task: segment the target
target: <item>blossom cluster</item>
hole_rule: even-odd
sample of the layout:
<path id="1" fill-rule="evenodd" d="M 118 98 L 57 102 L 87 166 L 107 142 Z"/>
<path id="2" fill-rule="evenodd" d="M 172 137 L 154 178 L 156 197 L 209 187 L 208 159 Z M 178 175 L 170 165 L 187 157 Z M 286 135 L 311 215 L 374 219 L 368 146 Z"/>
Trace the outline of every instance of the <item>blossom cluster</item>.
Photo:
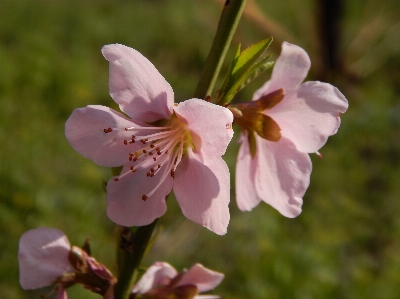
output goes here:
<path id="1" fill-rule="evenodd" d="M 18 259 L 19 257 L 20 284 L 25 289 L 34 289 L 56 284 L 56 299 L 67 299 L 66 288 L 77 283 L 81 284 L 88 289 L 103 296 L 104 299 L 113 299 L 116 279 L 106 267 L 77 247 L 71 246 L 65 234 L 59 230 L 53 228 L 39 227 L 23 234 L 20 239 Z M 171 298 L 202 299 L 217 299 L 222 297 L 214 295 L 197 295 L 213 289 L 220 284 L 224 277 L 222 273 L 216 272 L 206 268 L 200 264 L 195 264 L 189 269 L 179 273 L 170 265 L 164 262 L 157 262 L 150 266 L 147 270 L 133 287 L 131 293 L 131 299 L 141 295 L 149 299 Z"/>
<path id="2" fill-rule="evenodd" d="M 250 211 L 263 200 L 286 217 L 296 217 L 301 213 L 303 197 L 309 185 L 312 166 L 309 153 L 317 153 L 330 136 L 336 133 L 340 124 L 340 115 L 348 109 L 347 101 L 337 88 L 327 83 L 312 81 L 303 83 L 310 68 L 310 58 L 301 47 L 284 42 L 280 56 L 276 61 L 270 80 L 254 93 L 252 101 L 221 106 L 195 97 L 175 104 L 172 88 L 151 62 L 136 50 L 120 44 L 107 45 L 102 48 L 103 56 L 110 62 L 109 89 L 111 96 L 122 112 L 100 105 L 92 105 L 74 110 L 65 125 L 66 139 L 77 152 L 101 166 L 122 168 L 121 172 L 108 181 L 106 194 L 107 214 L 112 221 L 125 227 L 149 225 L 166 212 L 166 196 L 173 192 L 185 217 L 220 235 L 226 234 L 230 218 L 229 208 L 230 196 L 230 171 L 222 158 L 233 136 L 233 123 L 240 127 L 240 146 L 236 166 L 236 200 L 240 211 Z M 20 282 L 24 290 L 55 284 L 58 299 L 67 298 L 65 288 L 78 283 L 107 299 L 113 299 L 114 286 L 118 281 L 105 266 L 98 262 L 83 248 L 71 246 L 62 231 L 42 227 L 25 233 L 21 238 L 19 250 Z M 197 295 L 218 286 L 224 275 L 196 264 L 188 270 L 179 273 L 167 263 L 156 261 L 132 287 L 131 298 L 221 298 L 214 295 Z"/>
<path id="3" fill-rule="evenodd" d="M 105 106 L 89 106 L 75 110 L 66 122 L 65 130 L 68 141 L 76 151 L 100 165 L 110 167 L 123 166 L 121 174 L 110 179 L 107 185 L 107 214 L 115 223 L 126 226 L 140 226 L 149 224 L 166 212 L 165 196 L 173 190 L 184 216 L 220 235 L 226 234 L 229 219 L 230 178 L 228 168 L 222 157 L 233 135 L 232 125 L 233 119 L 232 110 L 241 112 L 235 118 L 235 122 L 242 127 L 236 170 L 236 198 L 240 210 L 251 210 L 261 201 L 268 203 L 284 216 L 294 217 L 301 213 L 302 199 L 308 186 L 312 167 L 308 153 L 315 153 L 325 144 L 329 136 L 335 134 L 340 124 L 340 114 L 347 110 L 348 104 L 346 99 L 337 88 L 329 84 L 316 81 L 303 83 L 311 64 L 307 53 L 299 47 L 285 42 L 282 46 L 282 52 L 275 64 L 271 78 L 253 95 L 253 101 L 224 107 L 199 99 L 190 99 L 175 105 L 173 90 L 151 62 L 134 49 L 118 44 L 104 46 L 102 51 L 110 66 L 109 88 L 111 96 L 125 115 Z"/>

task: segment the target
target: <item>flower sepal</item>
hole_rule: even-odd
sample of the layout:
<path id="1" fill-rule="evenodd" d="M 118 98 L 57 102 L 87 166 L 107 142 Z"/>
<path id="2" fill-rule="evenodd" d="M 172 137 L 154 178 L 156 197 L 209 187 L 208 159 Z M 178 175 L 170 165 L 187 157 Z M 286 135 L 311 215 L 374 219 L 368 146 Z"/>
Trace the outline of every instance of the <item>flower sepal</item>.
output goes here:
<path id="1" fill-rule="evenodd" d="M 108 294 L 112 293 L 113 288 L 117 280 L 105 266 L 89 255 L 86 250 L 72 245 L 72 247 L 68 258 L 71 264 L 77 271 L 73 273 L 67 273 L 60 277 L 58 283 L 63 284 L 65 288 L 70 286 L 75 283 L 80 283 L 87 289 L 104 296 L 104 298 L 110 298 Z M 85 244 L 89 244 L 86 241 Z"/>
<path id="2" fill-rule="evenodd" d="M 269 141 L 276 142 L 280 140 L 281 136 L 279 125 L 271 117 L 264 113 L 264 111 L 270 109 L 280 102 L 281 102 L 284 97 L 284 90 L 282 88 L 263 96 L 258 100 L 249 102 L 239 103 L 228 107 L 233 114 L 235 123 L 240 126 L 248 132 L 249 144 L 252 145 L 251 150 L 253 158 L 255 154 L 255 142 L 254 133 L 257 133 L 260 137 Z"/>

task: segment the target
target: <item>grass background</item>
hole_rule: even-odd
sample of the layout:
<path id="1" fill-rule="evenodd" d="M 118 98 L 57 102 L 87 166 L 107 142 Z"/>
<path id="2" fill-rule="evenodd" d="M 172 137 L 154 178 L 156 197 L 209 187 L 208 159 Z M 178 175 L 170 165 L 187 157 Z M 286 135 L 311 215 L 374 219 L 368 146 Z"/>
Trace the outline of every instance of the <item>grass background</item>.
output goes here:
<path id="1" fill-rule="evenodd" d="M 233 193 L 230 206 L 231 220 L 227 235 L 220 237 L 192 223 L 182 215 L 176 202 L 169 200 L 169 210 L 162 219 L 163 231 L 144 263 L 146 267 L 156 260 L 169 262 L 180 269 L 198 262 L 226 274 L 224 282 L 214 292 L 230 299 L 243 298 L 399 298 L 400 272 L 400 59 L 400 2 L 393 0 L 362 0 L 344 1 L 335 31 L 338 35 L 329 51 L 334 48 L 334 62 L 328 64 L 323 40 L 327 33 L 321 30 L 328 20 L 321 17 L 320 6 L 323 1 L 271 1 L 257 0 L 258 8 L 252 5 L 239 26 L 233 43 L 241 42 L 244 47 L 274 34 L 276 42 L 269 52 L 276 58 L 279 53 L 280 42 L 285 39 L 301 46 L 309 52 L 313 67 L 308 79 L 329 81 L 339 87 L 349 100 L 350 110 L 343 116 L 339 134 L 332 137 L 321 151 L 325 159 L 319 160 L 313 155 L 313 170 L 310 187 L 304 197 L 303 213 L 295 219 L 286 219 L 264 203 L 251 212 L 243 213 L 237 210 Z M 55 1 L 45 0 L 2 0 L 0 7 L 0 279 L 1 298 L 35 298 L 51 289 L 25 291 L 19 286 L 17 256 L 19 236 L 27 230 L 39 226 L 57 227 L 67 234 L 72 244 L 80 245 L 87 236 L 91 237 L 94 256 L 114 270 L 114 248 L 116 227 L 105 215 L 106 206 L 101 184 L 110 177 L 110 171 L 83 158 L 70 147 L 64 136 L 64 124 L 73 109 L 91 104 L 115 106 L 108 94 L 108 64 L 99 51 L 103 45 L 118 42 L 134 48 L 150 59 L 173 87 L 177 101 L 188 99 L 193 92 L 213 37 L 221 10 L 220 5 L 210 0 L 84 0 Z M 76 285 L 69 290 L 69 298 L 99 298 Z M 231 169 L 233 179 L 237 145 L 233 141 L 225 157 Z M 266 75 L 239 95 L 238 100 L 248 100 L 255 89 L 268 79 Z"/>

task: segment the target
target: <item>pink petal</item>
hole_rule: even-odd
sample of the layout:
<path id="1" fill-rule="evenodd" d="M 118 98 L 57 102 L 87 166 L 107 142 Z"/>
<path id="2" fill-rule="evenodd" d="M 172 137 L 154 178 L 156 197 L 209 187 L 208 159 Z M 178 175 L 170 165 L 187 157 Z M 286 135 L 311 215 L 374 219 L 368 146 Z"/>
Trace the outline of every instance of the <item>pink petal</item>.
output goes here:
<path id="1" fill-rule="evenodd" d="M 191 220 L 209 229 L 217 234 L 222 235 L 226 234 L 228 224 L 230 218 L 228 206 L 230 198 L 230 183 L 229 170 L 226 164 L 222 158 L 217 159 L 213 164 L 207 166 L 201 163 L 199 158 L 189 149 L 187 154 L 182 160 L 175 172 L 174 189 L 175 195 L 184 215 Z"/>
<path id="2" fill-rule="evenodd" d="M 139 226 L 148 225 L 161 216 L 166 212 L 165 196 L 171 191 L 173 183 L 172 177 L 169 174 L 171 170 L 166 167 L 161 167 L 160 172 L 151 178 L 147 176 L 148 168 L 144 167 L 139 167 L 135 173 L 131 173 L 128 165 L 122 170 L 122 174 L 128 172 L 128 174 L 122 177 L 116 182 L 112 177 L 107 184 L 107 204 L 108 202 L 107 213 L 108 217 L 117 224 L 125 226 Z M 156 187 L 161 182 L 161 184 L 157 189 L 154 194 L 145 201 L 141 197 L 148 193 Z M 165 172 L 168 173 L 164 181 L 160 181 Z"/>
<path id="3" fill-rule="evenodd" d="M 207 165 L 211 164 L 224 154 L 229 143 L 233 136 L 232 124 L 233 116 L 229 109 L 198 99 L 191 99 L 180 103 L 174 110 L 180 120 L 187 124 L 187 126 L 191 133 L 195 147 L 195 151 L 199 156 L 203 164 Z"/>
<path id="4" fill-rule="evenodd" d="M 70 244 L 64 233 L 59 230 L 51 228 L 39 227 L 39 228 L 28 231 L 21 236 L 19 244 L 19 250 L 18 257 L 19 261 L 20 283 L 24 289 L 34 289 L 49 285 L 54 283 L 55 279 L 67 272 L 72 272 L 73 269 L 68 260 L 70 248 Z"/>
<path id="5" fill-rule="evenodd" d="M 88 106 L 84 108 L 75 109 L 67 121 L 65 127 L 65 133 L 68 141 L 75 150 L 86 158 L 90 159 L 99 165 L 109 167 L 124 165 L 128 160 L 128 153 L 134 152 L 136 148 L 140 147 L 140 144 L 125 145 L 124 142 L 125 139 L 131 140 L 131 133 L 123 129 L 127 127 L 140 126 L 144 124 L 133 122 L 114 110 L 104 106 L 97 105 L 93 106 Z M 113 132 L 105 133 L 103 129 L 113 128 Z"/>
<path id="6" fill-rule="evenodd" d="M 109 81 L 109 86 L 110 94 L 116 103 L 119 104 L 121 110 L 127 114 L 133 119 L 145 122 L 152 122 L 161 119 L 169 118 L 172 113 L 174 98 L 173 91 L 171 87 L 150 61 L 137 51 L 124 45 L 116 44 L 103 46 L 102 51 L 105 58 L 110 62 Z"/>
<path id="7" fill-rule="evenodd" d="M 249 148 L 248 138 L 243 133 L 241 137 L 241 144 L 237 158 L 235 182 L 236 182 L 236 198 L 237 204 L 240 210 L 245 211 L 249 211 L 259 204 L 261 200 L 256 190 L 254 182 L 256 173 L 259 166 L 256 158 L 252 159 Z"/>
<path id="8" fill-rule="evenodd" d="M 199 293 L 208 291 L 213 289 L 220 284 L 224 277 L 224 274 L 205 268 L 202 264 L 195 264 L 186 272 L 176 286 L 186 285 L 191 284 L 196 286 L 199 292 Z"/>
<path id="9" fill-rule="evenodd" d="M 133 293 L 143 294 L 147 292 L 151 289 L 160 285 L 167 285 L 178 273 L 172 266 L 167 263 L 161 262 L 156 262 L 146 270 L 146 271 L 135 286 L 133 290 Z"/>
<path id="10" fill-rule="evenodd" d="M 265 112 L 270 116 L 278 123 L 281 129 L 281 134 L 292 141 L 300 151 L 310 153 L 318 151 L 326 142 L 328 137 L 336 133 L 340 123 L 340 119 L 339 114 L 345 112 L 348 107 L 348 103 L 346 99 L 337 88 L 327 83 L 315 81 L 313 82 L 307 82 L 301 85 L 297 93 L 287 97 L 279 104 Z"/>
<path id="11" fill-rule="evenodd" d="M 286 96 L 290 94 L 297 89 L 306 77 L 311 65 L 310 59 L 307 53 L 303 49 L 298 46 L 284 42 L 282 45 L 282 50 L 280 55 L 276 61 L 272 72 L 271 79 L 264 84 L 260 89 L 256 91 L 253 97 L 253 100 L 259 99 L 261 96 L 281 88 L 284 88 Z"/>
<path id="12" fill-rule="evenodd" d="M 258 162 L 258 167 L 254 183 L 259 197 L 264 201 L 276 209 L 283 215 L 290 218 L 298 216 L 301 212 L 302 198 L 309 185 L 310 176 L 312 168 L 311 161 L 307 153 L 299 152 L 291 141 L 285 138 L 281 138 L 279 142 L 273 142 L 267 141 L 257 136 L 257 151 L 256 158 Z"/>

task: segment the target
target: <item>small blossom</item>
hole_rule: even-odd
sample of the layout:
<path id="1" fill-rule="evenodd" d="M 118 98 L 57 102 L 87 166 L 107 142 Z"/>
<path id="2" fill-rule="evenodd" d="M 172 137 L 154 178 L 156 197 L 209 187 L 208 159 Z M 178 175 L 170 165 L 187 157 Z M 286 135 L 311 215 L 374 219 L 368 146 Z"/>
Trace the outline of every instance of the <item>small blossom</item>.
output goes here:
<path id="1" fill-rule="evenodd" d="M 141 226 L 149 224 L 166 212 L 165 196 L 173 189 L 183 213 L 189 219 L 204 226 L 218 234 L 225 234 L 229 219 L 229 171 L 222 157 L 233 135 L 232 124 L 233 116 L 228 109 L 197 99 L 191 99 L 175 105 L 172 88 L 151 63 L 145 57 L 135 50 L 119 44 L 103 46 L 102 53 L 110 64 L 109 88 L 111 96 L 128 117 L 112 109 L 102 106 L 89 106 L 75 110 L 66 122 L 66 136 L 69 142 L 76 151 L 101 166 L 114 167 L 124 165 L 121 174 L 112 178 L 107 185 L 107 213 L 111 220 L 123 226 Z"/>
<path id="2" fill-rule="evenodd" d="M 178 273 L 172 266 L 167 263 L 161 262 L 156 262 L 146 271 L 138 282 L 134 287 L 133 292 L 134 295 L 143 295 L 143 297 L 151 299 L 161 299 L 165 298 L 178 299 L 217 299 L 222 297 L 215 295 L 198 295 L 198 293 L 206 292 L 213 289 L 220 284 L 224 277 L 222 273 L 216 272 L 206 268 L 200 264 L 193 265 L 189 270 Z"/>
<path id="3" fill-rule="evenodd" d="M 282 46 L 282 52 L 275 64 L 272 74 L 271 79 L 255 92 L 252 102 L 240 104 L 233 107 L 232 111 L 239 110 L 235 116 L 235 121 L 244 128 L 240 140 L 241 144 L 237 160 L 236 179 L 236 191 L 238 207 L 242 210 L 250 210 L 263 201 L 269 204 L 286 217 L 295 217 L 301 213 L 302 198 L 308 188 L 312 166 L 308 153 L 317 153 L 320 148 L 326 143 L 328 137 L 336 133 L 340 124 L 340 114 L 345 112 L 349 106 L 346 99 L 337 88 L 327 83 L 313 81 L 302 83 L 306 76 L 310 67 L 310 60 L 307 54 L 302 48 L 285 42 Z"/>
<path id="4" fill-rule="evenodd" d="M 85 288 L 102 295 L 104 299 L 110 299 L 113 295 L 113 287 L 116 282 L 116 280 L 108 269 L 91 257 L 83 250 L 75 246 L 71 246 L 65 234 L 59 230 L 53 228 L 39 227 L 40 228 L 29 230 L 20 237 L 18 258 L 19 262 L 20 282 L 21 286 L 25 289 L 34 289 L 56 284 L 55 292 L 57 291 L 56 299 L 67 299 L 67 294 L 64 290 L 76 283 L 82 284 Z"/>

